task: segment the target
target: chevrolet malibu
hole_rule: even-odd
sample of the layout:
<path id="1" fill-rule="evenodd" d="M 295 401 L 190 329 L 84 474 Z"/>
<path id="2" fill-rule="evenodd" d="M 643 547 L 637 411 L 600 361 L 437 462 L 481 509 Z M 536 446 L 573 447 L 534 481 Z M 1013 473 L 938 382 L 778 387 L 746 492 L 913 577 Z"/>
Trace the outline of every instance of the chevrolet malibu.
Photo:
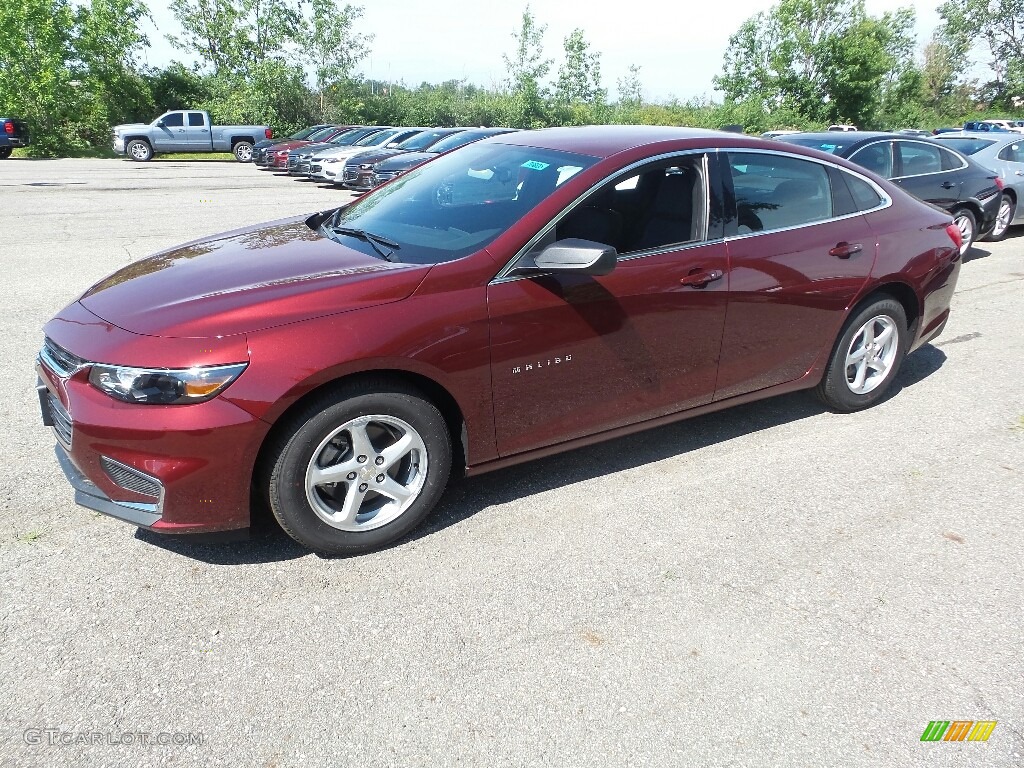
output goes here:
<path id="1" fill-rule="evenodd" d="M 55 428 L 57 457 L 81 505 L 162 533 L 195 533 L 246 529 L 254 505 L 265 502 L 286 532 L 303 545 L 321 553 L 360 553 L 385 546 L 410 532 L 437 504 L 451 475 L 476 474 L 756 399 L 809 388 L 834 411 L 856 412 L 885 398 L 905 356 L 942 332 L 960 267 L 960 234 L 950 217 L 858 166 L 813 150 L 725 133 L 660 127 L 615 126 L 519 131 L 468 145 L 430 161 L 344 207 L 198 240 L 133 263 L 96 284 L 48 323 L 36 368 L 43 421 Z"/>

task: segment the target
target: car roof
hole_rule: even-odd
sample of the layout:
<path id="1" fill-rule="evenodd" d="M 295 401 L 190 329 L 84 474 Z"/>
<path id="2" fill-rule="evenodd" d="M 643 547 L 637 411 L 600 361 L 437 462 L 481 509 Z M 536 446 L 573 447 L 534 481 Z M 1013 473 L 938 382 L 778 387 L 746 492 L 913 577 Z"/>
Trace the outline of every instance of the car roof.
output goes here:
<path id="1" fill-rule="evenodd" d="M 697 140 L 740 141 L 744 139 L 762 144 L 768 141 L 726 132 L 686 127 L 619 125 L 600 125 L 596 126 L 562 127 L 522 131 L 504 134 L 489 140 L 511 145 L 525 146 L 571 152 L 598 157 L 607 157 L 629 149 L 669 141 Z"/>
<path id="2" fill-rule="evenodd" d="M 820 132 L 803 132 L 796 134 L 791 134 L 780 138 L 784 139 L 791 138 L 805 138 L 823 141 L 832 140 L 843 140 L 850 143 L 863 140 L 882 137 L 906 139 L 911 138 L 921 138 L 892 132 L 878 131 L 822 131 Z"/>

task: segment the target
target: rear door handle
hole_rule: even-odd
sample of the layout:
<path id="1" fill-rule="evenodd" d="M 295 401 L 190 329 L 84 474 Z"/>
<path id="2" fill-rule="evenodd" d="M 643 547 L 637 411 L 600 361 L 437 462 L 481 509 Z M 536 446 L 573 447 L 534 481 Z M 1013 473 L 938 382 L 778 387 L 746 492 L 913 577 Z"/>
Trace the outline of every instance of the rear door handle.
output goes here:
<path id="1" fill-rule="evenodd" d="M 686 286 L 691 286 L 697 288 L 702 288 L 711 282 L 716 281 L 722 278 L 725 274 L 720 270 L 713 270 L 709 271 L 698 268 L 686 276 L 680 279 L 680 284 Z"/>
<path id="2" fill-rule="evenodd" d="M 859 252 L 863 251 L 863 246 L 859 243 L 840 242 L 834 247 L 830 249 L 829 254 L 842 259 L 846 259 Z"/>

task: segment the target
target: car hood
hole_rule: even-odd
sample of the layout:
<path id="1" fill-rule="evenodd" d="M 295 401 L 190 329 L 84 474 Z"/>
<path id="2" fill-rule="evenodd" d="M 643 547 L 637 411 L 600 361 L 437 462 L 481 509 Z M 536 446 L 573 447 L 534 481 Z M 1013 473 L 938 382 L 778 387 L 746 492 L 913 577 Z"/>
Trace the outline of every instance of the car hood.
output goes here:
<path id="1" fill-rule="evenodd" d="M 402 154 L 382 161 L 377 166 L 377 170 L 383 171 L 404 170 L 420 164 L 437 156 L 437 153 L 423 152 L 406 152 Z"/>
<path id="2" fill-rule="evenodd" d="M 338 157 L 347 157 L 367 151 L 367 147 L 345 146 L 330 146 L 329 144 L 328 148 L 314 151 L 313 156 L 317 158 Z"/>
<path id="3" fill-rule="evenodd" d="M 397 301 L 411 295 L 430 267 L 387 262 L 336 243 L 308 226 L 306 217 L 296 217 L 197 240 L 132 263 L 91 287 L 80 299 L 82 306 L 108 323 L 138 334 L 175 337 L 213 337 L 245 333 L 297 321 Z M 320 214 L 308 219 L 315 224 Z"/>
<path id="4" fill-rule="evenodd" d="M 115 125 L 112 130 L 117 133 L 124 133 L 130 131 L 136 131 L 151 128 L 150 124 L 138 123 L 134 123 L 132 124 L 125 124 Z"/>
<path id="5" fill-rule="evenodd" d="M 359 164 L 368 163 L 376 163 L 391 157 L 398 155 L 406 154 L 405 150 L 394 148 L 377 150 L 365 151 L 353 156 L 353 160 L 357 160 Z"/>

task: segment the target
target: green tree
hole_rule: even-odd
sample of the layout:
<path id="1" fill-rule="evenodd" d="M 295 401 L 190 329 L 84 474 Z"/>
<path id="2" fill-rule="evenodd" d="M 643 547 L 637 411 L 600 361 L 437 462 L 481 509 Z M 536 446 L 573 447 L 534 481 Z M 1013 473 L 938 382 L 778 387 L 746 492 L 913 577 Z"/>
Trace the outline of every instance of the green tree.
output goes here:
<path id="1" fill-rule="evenodd" d="M 355 70 L 358 64 L 365 56 L 374 35 L 365 35 L 355 32 L 355 23 L 363 16 L 363 8 L 349 4 L 341 5 L 335 0 L 311 0 L 310 5 L 311 16 L 301 50 L 303 58 L 313 71 L 315 79 L 314 87 L 318 100 L 318 118 L 323 121 L 329 117 L 337 119 L 350 112 L 355 106 L 350 99 L 342 97 L 350 91 L 343 86 L 355 77 Z"/>
<path id="2" fill-rule="evenodd" d="M 903 10 L 876 18 L 866 15 L 863 0 L 782 0 L 770 10 L 747 19 L 730 39 L 721 74 L 714 81 L 730 102 L 754 100 L 765 109 L 787 108 L 806 118 L 823 122 L 848 121 L 871 124 L 887 89 L 909 87 L 914 42 L 912 10 Z"/>
<path id="3" fill-rule="evenodd" d="M 1000 106 L 1005 107 L 1017 105 L 1024 96 L 1024 0 L 948 0 L 937 9 L 943 21 L 938 33 L 943 43 L 948 47 L 952 61 L 962 71 L 968 70 L 970 54 L 976 41 L 983 41 L 989 50 L 985 62 L 995 74 L 995 82 L 989 85 L 990 97 Z"/>
<path id="4" fill-rule="evenodd" d="M 528 4 L 523 12 L 519 29 L 511 34 L 517 43 L 512 55 L 503 55 L 508 73 L 508 81 L 515 103 L 514 114 L 511 127 L 528 128 L 546 125 L 546 104 L 547 89 L 543 82 L 550 70 L 552 60 L 544 57 L 542 40 L 548 25 L 538 25 Z"/>
<path id="5" fill-rule="evenodd" d="M 601 53 L 591 52 L 589 43 L 585 38 L 582 29 L 576 28 L 564 41 L 565 58 L 559 68 L 554 94 L 556 103 L 569 104 L 603 105 L 608 94 L 601 84 Z"/>

